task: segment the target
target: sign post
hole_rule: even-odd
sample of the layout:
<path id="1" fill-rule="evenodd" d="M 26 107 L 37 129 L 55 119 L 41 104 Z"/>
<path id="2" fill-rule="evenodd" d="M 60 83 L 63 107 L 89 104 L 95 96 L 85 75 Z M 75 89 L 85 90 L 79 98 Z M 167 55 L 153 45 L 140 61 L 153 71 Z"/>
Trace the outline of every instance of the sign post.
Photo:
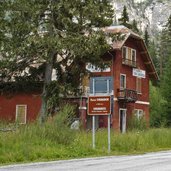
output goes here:
<path id="1" fill-rule="evenodd" d="M 94 150 L 95 148 L 95 116 L 93 114 L 92 121 L 92 144 Z"/>
<path id="2" fill-rule="evenodd" d="M 108 153 L 110 153 L 110 145 L 111 147 L 110 143 L 111 139 L 110 141 L 110 113 L 108 116 Z"/>
<path id="3" fill-rule="evenodd" d="M 108 116 L 108 152 L 110 152 L 110 122 L 111 106 L 111 97 L 109 96 L 89 96 L 88 101 L 88 114 L 91 115 L 92 115 L 92 145 L 94 150 L 95 146 L 95 116 L 98 115 L 104 115 Z"/>

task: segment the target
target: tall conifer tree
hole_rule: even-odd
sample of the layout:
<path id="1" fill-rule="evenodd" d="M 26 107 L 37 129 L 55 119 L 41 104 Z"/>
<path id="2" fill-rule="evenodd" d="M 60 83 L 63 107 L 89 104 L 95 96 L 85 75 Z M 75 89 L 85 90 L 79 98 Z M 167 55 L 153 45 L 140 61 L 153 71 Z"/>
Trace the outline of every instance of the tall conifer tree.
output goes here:
<path id="1" fill-rule="evenodd" d="M 137 25 L 137 21 L 134 19 L 132 23 L 132 31 L 136 32 L 134 33 L 139 33 L 139 30 Z"/>
<path id="2" fill-rule="evenodd" d="M 160 38 L 160 48 L 159 46 L 160 50 L 159 52 L 160 60 L 160 74 L 161 78 L 162 78 L 164 71 L 166 67 L 166 65 L 168 61 L 169 57 L 171 54 L 171 47 L 170 49 L 171 45 L 171 14 L 170 16 L 167 23 L 165 27 L 162 31 Z"/>
<path id="3" fill-rule="evenodd" d="M 149 34 L 147 28 L 145 30 L 144 36 L 144 40 L 146 44 L 147 47 L 149 47 L 150 40 L 149 39 Z"/>
<path id="4" fill-rule="evenodd" d="M 0 1 L 0 47 L 3 58 L 0 62 L 1 69 L 0 74 L 6 76 L 5 81 L 30 80 L 42 80 L 44 85 L 42 95 L 41 121 L 45 121 L 48 111 L 48 107 L 47 106 L 49 99 L 53 95 L 54 89 L 49 94 L 48 89 L 52 82 L 52 72 L 55 68 L 57 75 L 57 82 L 56 86 L 63 86 L 71 85 L 71 87 L 80 80 L 78 79 L 80 72 L 84 72 L 84 67 L 87 61 L 98 65 L 101 61 L 100 57 L 109 47 L 106 41 L 104 33 L 100 30 L 98 28 L 110 25 L 112 24 L 113 10 L 108 0 L 74 0 L 70 1 L 66 0 L 6 0 L 4 1 Z"/>
<path id="5" fill-rule="evenodd" d="M 161 90 L 163 95 L 167 102 L 166 109 L 166 113 L 168 124 L 170 127 L 171 125 L 171 78 L 171 47 L 171 14 L 170 16 L 167 23 L 166 28 L 164 30 L 162 37 L 163 39 L 161 43 L 162 43 L 164 59 L 165 59 L 163 65 L 164 69 L 163 70 L 163 74 L 161 80 Z M 162 52 L 161 55 L 161 57 L 163 60 L 162 56 Z"/>
<path id="6" fill-rule="evenodd" d="M 129 17 L 126 6 L 124 6 L 123 9 L 121 16 L 122 17 L 118 19 L 119 23 L 120 24 L 126 26 L 127 28 L 131 28 L 131 25 L 129 23 Z"/>

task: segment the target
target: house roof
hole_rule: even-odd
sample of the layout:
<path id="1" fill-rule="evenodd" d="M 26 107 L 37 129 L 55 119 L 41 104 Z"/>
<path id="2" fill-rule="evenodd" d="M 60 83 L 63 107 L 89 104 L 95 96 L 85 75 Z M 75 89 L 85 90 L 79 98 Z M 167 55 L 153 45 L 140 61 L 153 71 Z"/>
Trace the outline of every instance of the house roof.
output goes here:
<path id="1" fill-rule="evenodd" d="M 131 30 L 129 29 L 124 26 L 111 26 L 104 28 L 104 30 L 107 33 L 111 33 L 120 35 L 119 36 L 116 40 L 112 41 L 112 43 L 111 45 L 114 50 L 120 50 L 128 39 L 131 38 L 133 38 L 135 41 L 139 50 L 145 65 L 147 69 L 148 73 L 150 77 L 150 79 L 153 79 L 158 80 L 159 78 L 159 77 L 156 70 L 153 62 L 148 51 L 145 43 L 142 37 L 135 33 Z"/>

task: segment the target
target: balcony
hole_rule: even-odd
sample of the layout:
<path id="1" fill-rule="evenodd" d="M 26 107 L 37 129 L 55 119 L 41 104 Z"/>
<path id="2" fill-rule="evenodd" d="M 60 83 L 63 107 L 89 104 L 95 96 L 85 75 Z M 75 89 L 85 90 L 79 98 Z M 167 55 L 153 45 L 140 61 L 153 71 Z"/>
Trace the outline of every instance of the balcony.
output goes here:
<path id="1" fill-rule="evenodd" d="M 128 59 L 122 58 L 122 64 L 127 65 L 132 67 L 136 67 L 136 61 Z"/>
<path id="2" fill-rule="evenodd" d="M 124 89 L 122 90 L 118 89 L 118 93 L 117 97 L 119 102 L 130 103 L 135 103 L 137 101 L 138 97 L 137 91 L 128 89 Z"/>

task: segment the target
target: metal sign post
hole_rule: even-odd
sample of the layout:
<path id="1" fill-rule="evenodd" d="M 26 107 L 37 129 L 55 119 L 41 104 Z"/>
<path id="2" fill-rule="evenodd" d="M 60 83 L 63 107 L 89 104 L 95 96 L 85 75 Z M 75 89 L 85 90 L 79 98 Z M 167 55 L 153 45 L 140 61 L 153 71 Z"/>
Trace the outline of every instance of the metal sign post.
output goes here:
<path id="1" fill-rule="evenodd" d="M 95 148 L 95 115 L 93 115 L 92 120 L 92 144 L 94 150 Z M 95 81 L 93 78 L 93 94 L 95 97 Z"/>
<path id="2" fill-rule="evenodd" d="M 93 114 L 92 119 L 92 144 L 94 150 L 95 148 L 95 116 Z"/>
<path id="3" fill-rule="evenodd" d="M 108 152 L 109 154 L 111 149 L 110 146 L 111 148 L 111 144 L 110 141 L 111 143 L 110 134 L 110 113 L 108 116 Z"/>

